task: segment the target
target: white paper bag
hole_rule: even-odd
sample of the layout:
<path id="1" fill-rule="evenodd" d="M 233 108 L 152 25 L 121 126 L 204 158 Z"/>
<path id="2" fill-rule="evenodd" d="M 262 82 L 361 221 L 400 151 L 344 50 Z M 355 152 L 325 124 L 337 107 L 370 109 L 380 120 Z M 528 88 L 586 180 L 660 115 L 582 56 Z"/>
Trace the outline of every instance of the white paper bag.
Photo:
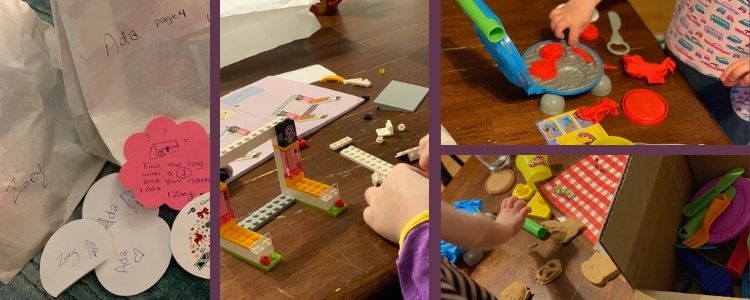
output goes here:
<path id="1" fill-rule="evenodd" d="M 7 284 L 42 247 L 49 236 L 66 221 L 104 164 L 104 160 L 83 151 L 71 118 L 66 101 L 61 72 L 54 67 L 44 35 L 45 30 L 51 30 L 51 26 L 42 22 L 26 2 L 14 1 L 0 1 L 0 158 L 0 261 L 0 281 Z"/>
<path id="2" fill-rule="evenodd" d="M 60 40 L 62 61 L 69 104 L 78 134 L 83 142 L 85 150 L 121 165 L 124 160 L 122 148 L 127 137 L 135 132 L 142 131 L 153 117 L 159 115 L 169 116 L 178 121 L 193 120 L 209 129 L 209 0 L 175 1 L 132 0 L 52 0 L 53 15 Z"/>

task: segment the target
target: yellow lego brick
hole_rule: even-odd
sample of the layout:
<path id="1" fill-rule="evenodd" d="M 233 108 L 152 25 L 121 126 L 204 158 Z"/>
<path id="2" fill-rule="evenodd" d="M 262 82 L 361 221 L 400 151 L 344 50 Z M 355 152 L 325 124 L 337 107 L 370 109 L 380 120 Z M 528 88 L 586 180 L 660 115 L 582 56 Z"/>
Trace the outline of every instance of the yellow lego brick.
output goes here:
<path id="1" fill-rule="evenodd" d="M 287 180 L 287 186 L 292 189 L 305 193 L 317 198 L 320 198 L 323 192 L 329 188 L 329 185 L 324 184 L 310 179 L 304 178 L 297 180 Z"/>
<path id="2" fill-rule="evenodd" d="M 226 240 L 234 243 L 248 250 L 256 241 L 260 240 L 263 236 L 257 233 L 247 229 L 240 226 L 235 222 L 228 222 L 220 227 L 220 236 Z"/>
<path id="3" fill-rule="evenodd" d="M 527 216 L 543 220 L 549 220 L 551 217 L 551 211 L 549 207 L 546 203 L 544 199 L 542 198 L 541 193 L 537 193 L 529 200 L 528 205 L 531 208 L 531 212 Z"/>

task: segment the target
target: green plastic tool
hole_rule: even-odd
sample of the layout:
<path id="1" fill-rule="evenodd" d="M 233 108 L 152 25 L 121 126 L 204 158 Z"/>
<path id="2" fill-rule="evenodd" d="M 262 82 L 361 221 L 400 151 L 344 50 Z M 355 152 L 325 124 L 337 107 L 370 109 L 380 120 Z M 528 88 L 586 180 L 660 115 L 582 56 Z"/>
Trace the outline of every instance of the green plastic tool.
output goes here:
<path id="1" fill-rule="evenodd" d="M 731 170 L 727 173 L 708 191 L 702 195 L 694 202 L 687 204 L 683 209 L 683 215 L 690 218 L 694 217 L 702 210 L 708 207 L 709 205 L 716 196 L 724 190 L 731 186 L 737 178 L 741 176 L 744 172 L 744 168 L 736 168 Z"/>
<path id="2" fill-rule="evenodd" d="M 464 12 L 474 23 L 490 42 L 498 42 L 505 37 L 505 31 L 504 29 L 497 20 L 490 18 L 482 11 L 474 0 L 456 0 Z"/>
<path id="3" fill-rule="evenodd" d="M 546 229 L 538 223 L 529 218 L 526 218 L 523 225 L 523 229 L 540 239 L 544 239 L 547 233 Z"/>
<path id="4" fill-rule="evenodd" d="M 688 238 L 701 228 L 704 219 L 707 213 L 708 209 L 706 208 L 701 210 L 698 214 L 691 218 L 680 230 L 678 234 L 681 239 L 684 240 Z M 731 200 L 729 201 L 733 200 L 736 194 L 736 190 L 734 187 L 730 187 L 723 193 Z"/>

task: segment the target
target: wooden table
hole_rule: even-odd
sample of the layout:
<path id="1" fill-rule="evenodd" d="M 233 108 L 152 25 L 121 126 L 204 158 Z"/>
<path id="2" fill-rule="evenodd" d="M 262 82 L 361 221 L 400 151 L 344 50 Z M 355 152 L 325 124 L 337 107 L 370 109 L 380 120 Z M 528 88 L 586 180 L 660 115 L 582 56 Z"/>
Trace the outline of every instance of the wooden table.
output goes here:
<path id="1" fill-rule="evenodd" d="M 485 258 L 477 265 L 469 269 L 465 268 L 477 282 L 499 298 L 500 292 L 514 281 L 522 282 L 531 289 L 535 299 L 629 299 L 632 295 L 633 291 L 622 275 L 611 281 L 603 288 L 597 287 L 584 278 L 580 270 L 581 264 L 593 254 L 593 245 L 582 233 L 565 245 L 561 245 L 561 234 L 553 234 L 543 241 L 522 230 L 509 241 L 492 251 L 485 254 Z M 472 156 L 441 194 L 442 201 L 452 203 L 459 200 L 472 199 L 484 199 L 483 211 L 497 213 L 501 200 L 508 196 L 511 192 L 501 195 L 489 195 L 484 188 L 484 181 L 490 174 L 487 168 Z M 540 266 L 554 258 L 561 259 L 565 272 L 548 285 L 535 284 L 534 275 Z M 576 156 L 549 156 L 553 175 L 579 160 Z M 521 174 L 516 170 L 516 182 L 525 182 Z M 554 216 L 562 216 L 560 212 L 552 206 Z M 528 247 L 535 243 L 539 244 L 532 249 Z M 510 166 L 516 166 L 512 159 Z"/>
<path id="2" fill-rule="evenodd" d="M 442 123 L 459 144 L 544 144 L 545 140 L 536 127 L 535 122 L 548 117 L 539 110 L 539 95 L 529 97 L 524 90 L 509 83 L 500 72 L 472 29 L 472 24 L 455 1 L 442 1 L 442 43 L 441 47 L 442 79 Z M 635 142 L 649 143 L 728 144 L 729 140 L 678 72 L 668 75 L 666 84 L 648 86 L 644 80 L 627 77 L 622 70 L 621 58 L 606 51 L 606 44 L 612 34 L 607 12 L 612 10 L 619 14 L 623 23 L 620 33 L 632 48 L 641 48 L 630 53 L 640 55 L 650 62 L 661 62 L 665 54 L 639 17 L 627 1 L 603 1 L 598 7 L 600 17 L 596 24 L 600 33 L 599 40 L 584 43 L 595 50 L 606 64 L 619 66 L 620 71 L 605 71 L 613 83 L 613 91 L 607 96 L 619 102 L 628 90 L 641 88 L 650 89 L 662 95 L 669 104 L 668 116 L 662 124 L 655 126 L 641 126 L 631 121 L 622 114 L 616 117 L 608 117 L 601 123 L 609 135 L 620 136 Z M 550 28 L 548 14 L 560 1 L 546 0 L 532 1 L 516 0 L 498 1 L 486 0 L 488 6 L 499 16 L 512 40 L 521 53 L 537 42 L 556 38 Z M 565 111 L 597 103 L 600 98 L 588 93 L 567 98 Z"/>
<path id="3" fill-rule="evenodd" d="M 343 298 L 366 297 L 386 290 L 400 294 L 395 266 L 397 246 L 381 238 L 364 223 L 361 213 L 366 206 L 363 193 L 371 184 L 371 172 L 328 149 L 329 144 L 345 136 L 353 137 L 355 146 L 392 163 L 398 162 L 394 157 L 396 152 L 416 146 L 420 138 L 428 132 L 428 100 L 426 99 L 415 113 L 378 111 L 371 102 L 367 102 L 307 138 L 308 147 L 302 151 L 306 177 L 330 184 L 338 183 L 341 194 L 351 207 L 336 219 L 297 203 L 260 229 L 260 233 L 270 233 L 276 251 L 283 256 L 283 261 L 267 274 L 221 251 L 221 295 L 232 299 Z M 427 2 L 419 0 L 399 1 L 342 1 L 337 15 L 318 17 L 323 27 L 310 38 L 285 45 L 221 69 L 222 95 L 269 75 L 276 74 L 318 63 L 347 78 L 365 77 L 373 81 L 370 89 L 332 83 L 315 84 L 355 95 L 369 95 L 373 100 L 392 79 L 424 86 L 428 84 L 427 67 Z M 238 217 L 244 217 L 279 194 L 274 162 L 269 161 L 229 184 L 233 207 Z M 386 138 L 383 145 L 375 144 L 375 129 L 382 127 L 389 118 L 396 125 L 403 122 L 408 130 Z M 374 113 L 374 120 L 368 123 L 362 119 L 366 112 Z M 379 66 L 387 71 L 382 77 L 378 73 Z"/>

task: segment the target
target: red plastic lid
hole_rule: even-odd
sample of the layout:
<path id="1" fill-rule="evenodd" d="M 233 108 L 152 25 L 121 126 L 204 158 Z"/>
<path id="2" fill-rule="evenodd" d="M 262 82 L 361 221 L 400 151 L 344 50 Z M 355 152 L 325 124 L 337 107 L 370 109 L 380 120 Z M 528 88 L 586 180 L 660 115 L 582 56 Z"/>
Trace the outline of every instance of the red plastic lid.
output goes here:
<path id="1" fill-rule="evenodd" d="M 621 108 L 626 116 L 633 121 L 641 125 L 655 125 L 663 122 L 667 115 L 668 111 L 668 104 L 662 96 L 652 91 L 643 89 L 635 89 L 626 93 L 621 104 Z"/>

